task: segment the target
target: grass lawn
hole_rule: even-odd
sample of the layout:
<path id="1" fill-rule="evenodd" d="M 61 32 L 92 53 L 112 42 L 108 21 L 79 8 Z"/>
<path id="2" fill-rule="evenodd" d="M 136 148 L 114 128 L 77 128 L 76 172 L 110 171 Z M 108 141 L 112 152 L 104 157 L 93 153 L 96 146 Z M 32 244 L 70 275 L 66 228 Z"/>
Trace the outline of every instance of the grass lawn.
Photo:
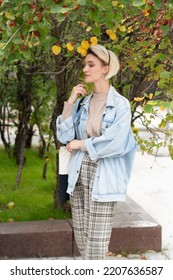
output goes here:
<path id="1" fill-rule="evenodd" d="M 47 176 L 46 180 L 42 179 L 42 175 L 44 163 L 44 160 L 38 157 L 38 153 L 37 149 L 27 150 L 26 155 L 27 160 L 23 169 L 21 183 L 19 187 L 15 191 L 15 183 L 17 171 L 17 166 L 13 157 L 9 158 L 8 156 L 2 148 L 0 148 L 0 222 L 15 221 L 23 221 L 46 220 L 51 218 L 56 219 L 63 219 L 68 217 L 68 214 L 63 211 L 64 210 L 54 208 L 54 199 L 53 197 L 56 183 L 55 180 L 55 153 L 53 150 L 51 153 L 50 160 L 48 161 Z"/>

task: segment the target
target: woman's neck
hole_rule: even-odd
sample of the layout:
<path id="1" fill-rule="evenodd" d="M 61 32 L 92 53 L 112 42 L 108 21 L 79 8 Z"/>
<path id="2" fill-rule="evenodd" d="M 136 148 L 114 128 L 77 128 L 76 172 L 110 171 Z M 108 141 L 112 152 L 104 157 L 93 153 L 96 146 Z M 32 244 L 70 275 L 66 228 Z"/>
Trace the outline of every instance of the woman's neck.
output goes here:
<path id="1" fill-rule="evenodd" d="M 96 81 L 94 84 L 94 92 L 97 94 L 108 93 L 110 85 L 109 82 L 109 80 L 102 80 L 97 83 Z"/>

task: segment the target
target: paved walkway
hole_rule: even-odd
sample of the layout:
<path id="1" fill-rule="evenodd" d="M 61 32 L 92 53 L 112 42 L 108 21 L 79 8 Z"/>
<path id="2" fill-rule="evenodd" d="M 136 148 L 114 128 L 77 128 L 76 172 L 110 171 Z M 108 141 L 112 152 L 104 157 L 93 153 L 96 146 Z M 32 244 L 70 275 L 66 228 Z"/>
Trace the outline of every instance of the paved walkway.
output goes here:
<path id="1" fill-rule="evenodd" d="M 137 152 L 136 155 L 133 171 L 129 187 L 128 195 L 136 201 L 139 205 L 143 207 L 145 211 L 153 217 L 162 227 L 162 253 L 169 259 L 173 259 L 173 205 L 172 201 L 173 195 L 173 160 L 169 157 L 166 149 L 162 149 L 157 157 L 150 155 L 146 155 L 142 156 L 141 152 Z"/>

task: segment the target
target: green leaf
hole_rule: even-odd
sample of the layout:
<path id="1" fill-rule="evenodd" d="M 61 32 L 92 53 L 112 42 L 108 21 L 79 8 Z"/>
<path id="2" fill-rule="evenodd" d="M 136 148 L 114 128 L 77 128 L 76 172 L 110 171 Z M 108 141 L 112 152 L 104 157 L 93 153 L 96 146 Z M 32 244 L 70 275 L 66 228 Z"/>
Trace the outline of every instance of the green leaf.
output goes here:
<path id="1" fill-rule="evenodd" d="M 158 54 L 160 60 L 165 60 L 167 56 L 165 54 L 161 53 Z"/>
<path id="2" fill-rule="evenodd" d="M 31 55 L 30 51 L 26 50 L 25 49 L 22 53 L 24 57 L 24 58 L 29 59 Z"/>
<path id="3" fill-rule="evenodd" d="M 19 44 L 21 43 L 21 38 L 18 37 L 13 39 L 13 43 L 18 45 Z"/>
<path id="4" fill-rule="evenodd" d="M 171 106 L 171 102 L 162 102 L 160 105 L 165 108 L 170 108 Z"/>
<path id="5" fill-rule="evenodd" d="M 98 11 L 95 9 L 96 10 L 91 10 L 89 13 L 89 17 L 91 21 L 93 21 L 97 22 L 98 15 Z"/>
<path id="6" fill-rule="evenodd" d="M 153 109 L 153 106 L 148 104 L 146 104 L 146 106 L 145 104 L 143 108 L 145 113 L 152 113 Z"/>
<path id="7" fill-rule="evenodd" d="M 60 13 L 64 14 L 70 11 L 71 10 L 73 9 L 70 7 L 63 7 L 60 5 L 55 6 L 51 7 L 50 12 L 53 13 Z"/>
<path id="8" fill-rule="evenodd" d="M 3 50 L 0 49 L 0 56 L 3 56 L 4 54 Z"/>
<path id="9" fill-rule="evenodd" d="M 160 9 L 162 7 L 163 1 L 164 0 L 154 0 L 154 6 L 156 9 Z"/>
<path id="10" fill-rule="evenodd" d="M 63 14 L 60 13 L 56 15 L 57 20 L 60 22 L 65 21 L 63 20 L 67 17 L 65 16 L 67 15 Z"/>
<path id="11" fill-rule="evenodd" d="M 169 79 L 171 74 L 171 73 L 167 71 L 164 71 L 160 73 L 160 77 L 163 79 Z"/>
<path id="12" fill-rule="evenodd" d="M 22 59 L 21 58 L 21 54 L 18 52 L 17 52 L 13 54 L 13 59 L 16 60 Z"/>
<path id="13" fill-rule="evenodd" d="M 100 28 L 98 27 L 94 27 L 93 26 L 92 31 L 94 34 L 94 35 L 99 36 L 100 34 Z"/>
<path id="14" fill-rule="evenodd" d="M 51 7 L 50 10 L 51 13 L 59 13 L 59 11 L 62 7 L 59 5 L 55 5 Z"/>
<path id="15" fill-rule="evenodd" d="M 158 105 L 158 101 L 151 100 L 147 102 L 147 104 L 153 106 L 157 106 Z"/>
<path id="16" fill-rule="evenodd" d="M 163 35 L 167 35 L 169 31 L 170 27 L 168 26 L 163 25 L 161 26 L 160 27 L 163 32 Z"/>
<path id="17" fill-rule="evenodd" d="M 159 96 L 162 92 L 163 91 L 156 91 L 155 94 L 155 96 Z"/>
<path id="18" fill-rule="evenodd" d="M 136 7 L 144 5 L 144 4 L 143 0 L 134 0 L 132 4 L 132 5 Z"/>
<path id="19" fill-rule="evenodd" d="M 78 0 L 77 3 L 79 5 L 86 5 L 86 2 L 88 1 L 84 0 Z"/>

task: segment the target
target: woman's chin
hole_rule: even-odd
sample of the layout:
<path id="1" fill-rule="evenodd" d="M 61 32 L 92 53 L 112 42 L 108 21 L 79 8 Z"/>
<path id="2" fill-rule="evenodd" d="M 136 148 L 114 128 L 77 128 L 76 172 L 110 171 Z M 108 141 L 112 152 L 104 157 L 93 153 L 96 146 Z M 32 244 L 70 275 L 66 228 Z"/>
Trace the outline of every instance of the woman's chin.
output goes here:
<path id="1" fill-rule="evenodd" d="M 92 82 L 90 78 L 88 77 L 84 77 L 85 82 L 88 83 Z"/>

